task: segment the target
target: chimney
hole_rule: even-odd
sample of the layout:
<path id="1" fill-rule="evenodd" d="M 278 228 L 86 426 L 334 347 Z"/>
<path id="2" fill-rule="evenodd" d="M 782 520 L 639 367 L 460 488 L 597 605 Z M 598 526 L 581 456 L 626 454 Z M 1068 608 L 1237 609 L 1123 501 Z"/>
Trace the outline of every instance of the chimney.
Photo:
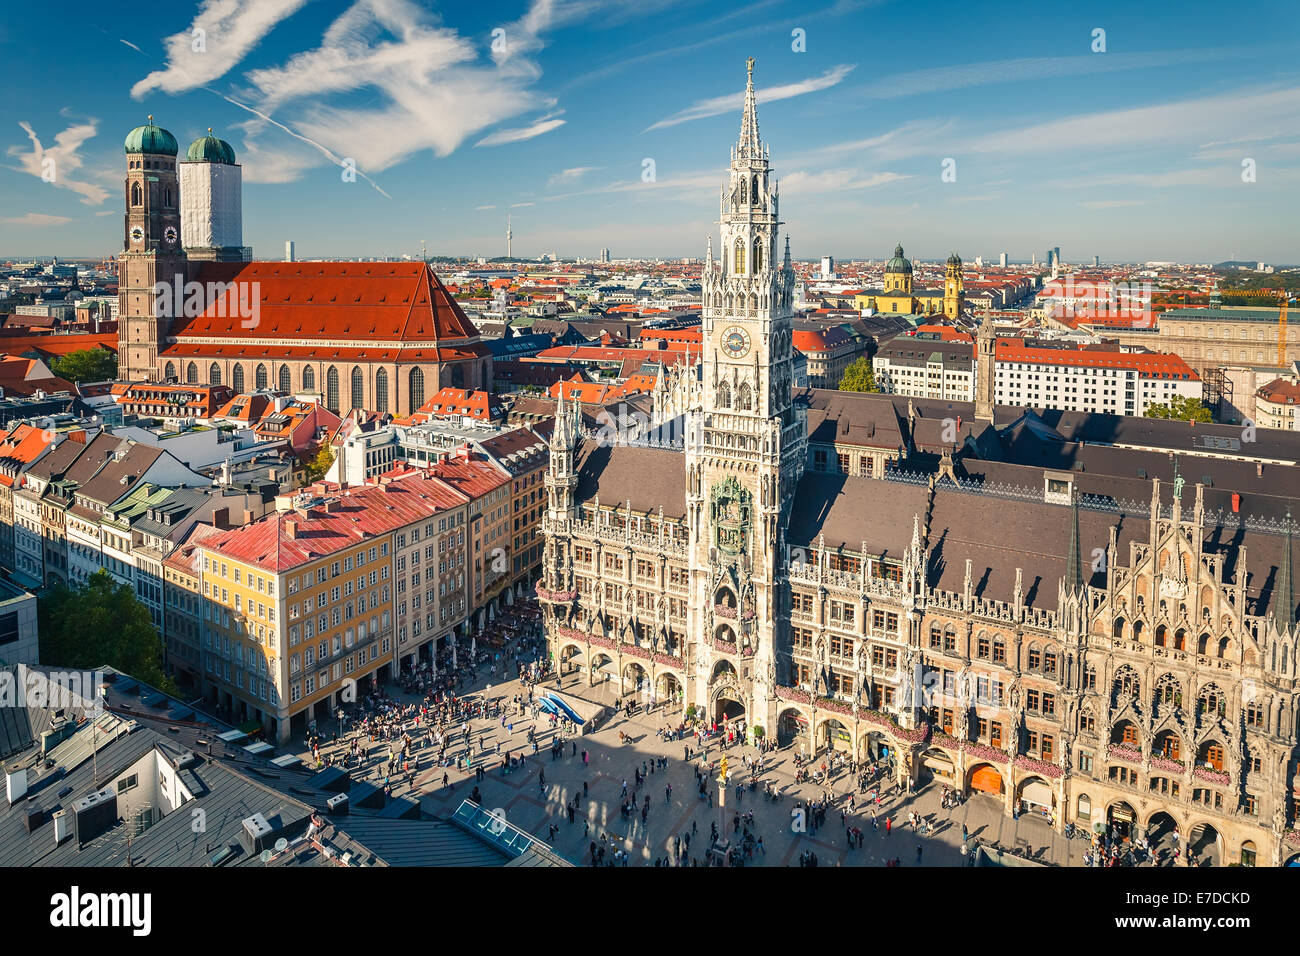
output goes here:
<path id="1" fill-rule="evenodd" d="M 335 513 L 341 510 L 341 501 L 336 498 L 335 499 L 331 499 L 326 502 L 324 509 L 326 513 Z"/>
<path id="2" fill-rule="evenodd" d="M 285 521 L 285 532 L 290 539 L 297 539 L 299 530 L 299 522 L 295 519 L 289 519 Z"/>
<path id="3" fill-rule="evenodd" d="M 228 507 L 225 507 L 214 510 L 212 517 L 212 524 L 218 529 L 226 530 L 230 528 L 229 511 Z"/>
<path id="4" fill-rule="evenodd" d="M 6 774 L 6 794 L 10 807 L 26 796 L 28 783 L 27 776 L 27 768 L 23 767 L 16 770 L 11 771 Z"/>

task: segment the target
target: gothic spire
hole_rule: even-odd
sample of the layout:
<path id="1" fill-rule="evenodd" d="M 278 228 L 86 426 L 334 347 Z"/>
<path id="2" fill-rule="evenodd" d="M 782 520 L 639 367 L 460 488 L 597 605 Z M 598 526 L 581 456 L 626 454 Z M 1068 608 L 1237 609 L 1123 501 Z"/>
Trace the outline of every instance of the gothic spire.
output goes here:
<path id="1" fill-rule="evenodd" d="M 1293 588 L 1292 553 L 1292 515 L 1288 506 L 1283 549 L 1280 562 L 1277 580 L 1276 595 L 1274 599 L 1274 620 L 1279 632 L 1285 632 L 1294 622 L 1295 597 Z"/>
<path id="2" fill-rule="evenodd" d="M 1082 560 L 1080 550 L 1079 518 L 1077 494 L 1071 494 L 1071 515 L 1070 538 L 1065 576 L 1066 585 L 1071 593 L 1078 593 L 1083 587 Z"/>
<path id="3" fill-rule="evenodd" d="M 750 57 L 746 60 L 748 73 L 744 110 L 737 154 L 738 158 L 759 159 L 762 155 L 756 109 L 756 99 L 753 78 L 754 57 Z"/>

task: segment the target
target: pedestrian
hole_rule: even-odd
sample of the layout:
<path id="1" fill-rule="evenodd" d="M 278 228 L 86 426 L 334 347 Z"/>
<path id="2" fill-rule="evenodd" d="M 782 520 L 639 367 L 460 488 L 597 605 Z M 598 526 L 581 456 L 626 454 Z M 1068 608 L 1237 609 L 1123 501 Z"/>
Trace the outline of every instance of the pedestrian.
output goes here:
<path id="1" fill-rule="evenodd" d="M 886 817 L 885 823 L 886 835 L 887 836 L 890 834 L 892 826 L 892 818 Z"/>

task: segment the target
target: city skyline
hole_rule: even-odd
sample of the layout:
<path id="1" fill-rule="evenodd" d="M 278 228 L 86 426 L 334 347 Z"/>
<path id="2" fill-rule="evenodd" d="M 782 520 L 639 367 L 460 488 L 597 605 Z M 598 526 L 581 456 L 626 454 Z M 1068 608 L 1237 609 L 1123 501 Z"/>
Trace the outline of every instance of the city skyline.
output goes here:
<path id="1" fill-rule="evenodd" d="M 17 82 L 7 100 L 0 191 L 0 256 L 98 257 L 121 249 L 122 137 L 151 114 L 185 146 L 210 126 L 234 146 L 246 183 L 245 240 L 260 258 L 278 258 L 293 239 L 300 258 L 420 255 L 504 256 L 509 216 L 516 256 L 596 257 L 607 246 L 614 258 L 699 257 L 716 226 L 719 179 L 708 145 L 735 138 L 738 66 L 752 54 L 765 140 L 781 144 L 776 170 L 783 196 L 798 197 L 788 229 L 796 258 L 883 259 L 899 240 L 919 259 L 938 260 L 956 248 L 968 262 L 1007 250 L 1014 262 L 1059 244 L 1065 261 L 1300 261 L 1300 241 L 1287 226 L 1297 211 L 1300 142 L 1287 140 L 1300 118 L 1300 85 L 1271 63 L 1266 42 L 1247 45 L 1216 10 L 1187 8 L 1178 22 L 1105 4 L 1087 14 L 1039 24 L 1028 6 L 1006 12 L 996 25 L 978 11 L 953 9 L 941 17 L 898 4 L 839 2 L 787 15 L 767 1 L 731 13 L 707 4 L 591 2 L 444 8 L 441 14 L 406 1 L 282 3 L 187 4 L 121 27 L 89 7 L 76 34 L 59 34 L 58 69 L 49 71 L 55 11 L 24 8 L 0 34 Z M 898 36 L 916 36 L 917 52 L 945 52 L 941 66 L 894 66 Z M 997 26 L 1001 55 L 968 54 L 971 32 Z M 1258 4 L 1254 20 L 1295 18 L 1282 4 Z"/>

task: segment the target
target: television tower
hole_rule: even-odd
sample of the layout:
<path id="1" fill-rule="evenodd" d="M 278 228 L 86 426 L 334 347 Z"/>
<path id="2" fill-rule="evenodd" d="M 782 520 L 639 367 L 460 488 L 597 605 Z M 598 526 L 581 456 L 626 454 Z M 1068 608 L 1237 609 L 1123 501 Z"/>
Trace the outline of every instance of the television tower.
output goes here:
<path id="1" fill-rule="evenodd" d="M 508 214 L 506 237 L 507 245 L 507 258 L 512 260 L 511 242 L 512 238 L 511 219 L 510 214 Z"/>

